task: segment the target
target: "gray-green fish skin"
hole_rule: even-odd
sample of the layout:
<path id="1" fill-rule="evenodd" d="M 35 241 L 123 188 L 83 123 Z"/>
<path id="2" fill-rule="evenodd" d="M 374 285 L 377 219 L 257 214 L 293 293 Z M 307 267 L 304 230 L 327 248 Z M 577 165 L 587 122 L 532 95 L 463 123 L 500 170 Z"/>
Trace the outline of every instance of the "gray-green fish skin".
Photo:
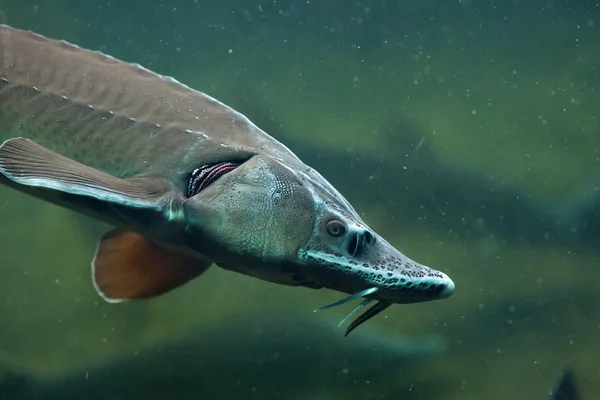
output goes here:
<path id="1" fill-rule="evenodd" d="M 210 96 L 192 89 L 172 78 L 156 74 L 136 64 L 122 62 L 100 52 L 87 50 L 64 41 L 56 41 L 32 32 L 19 30 L 2 25 L 0 33 L 0 142 L 13 137 L 29 138 L 47 148 L 65 156 L 118 177 L 125 178 L 141 174 L 161 176 L 171 179 L 178 177 L 196 167 L 198 158 L 207 163 L 226 159 L 245 158 L 258 153 L 285 159 L 286 163 L 296 168 L 306 167 L 289 149 L 258 128 L 244 116 Z"/>

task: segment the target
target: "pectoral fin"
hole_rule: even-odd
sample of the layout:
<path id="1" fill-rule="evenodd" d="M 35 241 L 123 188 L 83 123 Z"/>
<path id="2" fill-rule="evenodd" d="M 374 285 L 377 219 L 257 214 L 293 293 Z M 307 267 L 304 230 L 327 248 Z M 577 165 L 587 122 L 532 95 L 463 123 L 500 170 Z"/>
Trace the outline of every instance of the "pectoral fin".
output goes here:
<path id="1" fill-rule="evenodd" d="M 181 197 L 167 181 L 161 179 L 143 178 L 120 179 L 51 151 L 31 140 L 22 138 L 14 138 L 6 141 L 0 146 L 0 173 L 4 176 L 3 183 L 47 201 L 82 212 L 115 225 L 127 225 L 137 218 L 137 223 L 146 223 L 157 214 L 163 214 L 169 220 L 178 218 L 181 214 Z"/>
<path id="2" fill-rule="evenodd" d="M 146 238 L 135 233 L 121 230 L 113 230 L 103 236 L 98 245 L 95 258 L 92 263 L 92 273 L 94 284 L 99 294 L 108 302 L 120 302 L 129 300 L 155 297 L 172 290 L 186 283 L 201 274 L 209 268 L 212 262 L 208 260 L 198 260 L 173 252 L 158 245 Z"/>

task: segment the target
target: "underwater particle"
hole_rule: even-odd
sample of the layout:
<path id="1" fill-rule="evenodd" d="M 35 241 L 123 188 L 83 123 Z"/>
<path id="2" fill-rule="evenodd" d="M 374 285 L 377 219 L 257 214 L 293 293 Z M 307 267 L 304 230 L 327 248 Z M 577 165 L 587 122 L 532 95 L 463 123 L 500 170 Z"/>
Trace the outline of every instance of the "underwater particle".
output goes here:
<path id="1" fill-rule="evenodd" d="M 472 110 L 471 113 L 473 115 L 477 114 L 476 113 L 476 110 Z"/>
<path id="2" fill-rule="evenodd" d="M 232 54 L 233 53 L 233 49 L 230 48 L 228 51 L 229 54 Z"/>

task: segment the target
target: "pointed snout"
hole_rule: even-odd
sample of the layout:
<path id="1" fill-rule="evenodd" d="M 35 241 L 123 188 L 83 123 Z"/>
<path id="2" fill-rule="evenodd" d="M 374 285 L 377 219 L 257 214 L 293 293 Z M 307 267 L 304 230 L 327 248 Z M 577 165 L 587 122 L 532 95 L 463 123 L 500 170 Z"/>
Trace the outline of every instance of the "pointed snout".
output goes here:
<path id="1" fill-rule="evenodd" d="M 376 283 L 380 288 L 377 297 L 393 303 L 412 303 L 436 300 L 448 298 L 454 293 L 455 285 L 452 279 L 444 273 L 418 263 L 404 256 L 405 260 L 401 267 L 390 270 L 386 273 L 388 279 Z"/>
<path id="2" fill-rule="evenodd" d="M 455 285 L 453 281 L 447 274 L 414 261 L 382 239 L 378 245 L 371 247 L 371 259 L 362 265 L 375 272 L 367 275 L 375 286 L 379 289 L 375 298 L 393 303 L 412 303 L 429 301 L 448 298 L 454 293 Z"/>
<path id="3" fill-rule="evenodd" d="M 454 292 L 455 286 L 455 285 L 451 278 L 447 275 L 441 272 L 440 273 L 442 276 L 442 281 L 439 286 L 443 287 L 443 288 L 439 295 L 441 300 L 442 299 L 450 297 Z"/>
<path id="4" fill-rule="evenodd" d="M 319 287 L 325 287 L 353 295 L 366 290 L 372 290 L 368 298 L 388 303 L 405 304 L 423 302 L 448 298 L 452 295 L 455 289 L 455 284 L 449 276 L 442 272 L 421 264 L 409 258 L 379 236 L 373 233 L 371 239 L 364 239 L 348 240 L 341 252 L 337 253 L 328 249 L 324 250 L 319 248 L 299 251 L 299 258 L 304 262 L 315 267 L 307 281 L 314 285 L 316 281 Z M 303 268 L 305 272 L 310 270 Z"/>

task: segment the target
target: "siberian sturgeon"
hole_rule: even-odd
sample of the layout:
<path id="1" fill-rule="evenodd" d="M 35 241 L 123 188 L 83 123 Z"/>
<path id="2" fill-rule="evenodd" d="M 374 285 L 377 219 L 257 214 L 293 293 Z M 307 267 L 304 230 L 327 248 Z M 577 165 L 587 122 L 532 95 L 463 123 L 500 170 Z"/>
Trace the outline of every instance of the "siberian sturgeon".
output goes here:
<path id="1" fill-rule="evenodd" d="M 25 193 L 105 222 L 116 228 L 100 238 L 92 264 L 93 283 L 100 296 L 110 303 L 155 297 L 172 290 L 197 277 L 213 264 L 225 269 L 282 285 L 332 289 L 350 295 L 315 312 L 360 298 L 364 299 L 341 323 L 375 300 L 375 304 L 352 322 L 345 335 L 394 303 L 413 303 L 446 298 L 454 292 L 454 282 L 445 274 L 409 259 L 366 225 L 348 201 L 320 173 L 303 163 L 292 151 L 256 126 L 248 118 L 206 94 L 133 63 L 127 63 L 105 54 L 0 24 L 0 174 L 0 182 Z"/>

